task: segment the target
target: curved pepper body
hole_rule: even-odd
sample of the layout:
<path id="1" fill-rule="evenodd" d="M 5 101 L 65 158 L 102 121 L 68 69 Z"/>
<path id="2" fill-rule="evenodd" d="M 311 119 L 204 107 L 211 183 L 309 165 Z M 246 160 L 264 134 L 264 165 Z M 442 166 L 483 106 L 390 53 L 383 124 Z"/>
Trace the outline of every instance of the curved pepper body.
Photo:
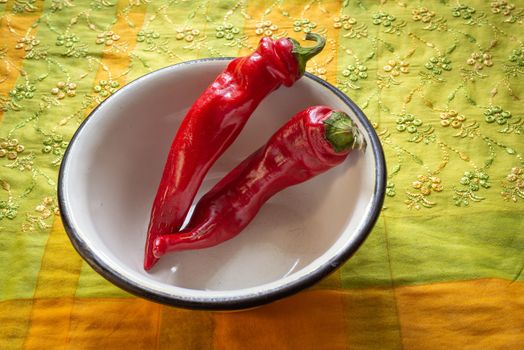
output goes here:
<path id="1" fill-rule="evenodd" d="M 155 241 L 154 254 L 159 257 L 168 252 L 211 247 L 234 237 L 248 225 L 266 201 L 278 192 L 288 187 L 305 181 L 343 162 L 350 152 L 350 148 L 337 153 L 326 138 L 325 121 L 333 111 L 330 107 L 315 106 L 298 113 L 271 137 L 265 146 L 253 153 L 229 173 L 198 202 L 187 228 L 179 233 L 159 236 Z"/>
<path id="2" fill-rule="evenodd" d="M 262 38 L 256 52 L 248 56 L 235 59 L 226 68 L 193 104 L 180 126 L 172 143 L 151 212 L 145 251 L 144 269 L 149 270 L 158 260 L 152 253 L 152 243 L 159 234 L 178 231 L 184 220 L 200 185 L 208 170 L 216 160 L 231 144 L 238 135 L 250 116 L 259 104 L 268 94 L 282 85 L 289 86 L 302 76 L 297 61 L 292 53 L 293 44 L 290 40 L 284 38 L 274 41 L 268 38 Z"/>

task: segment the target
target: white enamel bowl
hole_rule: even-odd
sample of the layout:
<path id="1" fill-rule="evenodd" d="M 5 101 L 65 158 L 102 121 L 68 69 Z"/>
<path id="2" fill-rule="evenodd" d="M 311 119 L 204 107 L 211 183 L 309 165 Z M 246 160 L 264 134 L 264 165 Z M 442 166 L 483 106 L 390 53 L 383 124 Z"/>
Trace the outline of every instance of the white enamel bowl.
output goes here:
<path id="1" fill-rule="evenodd" d="M 254 113 L 236 141 L 211 169 L 202 186 L 197 199 L 219 179 L 249 154 L 264 144 L 275 131 L 298 111 L 313 105 L 326 105 L 345 111 L 355 120 L 367 142 L 365 152 L 353 152 L 345 163 L 305 183 L 286 189 L 269 200 L 249 226 L 236 237 L 215 247 L 166 255 L 149 273 L 142 269 L 144 245 L 150 210 L 173 136 L 190 105 L 226 66 L 229 60 L 205 59 L 178 64 L 156 71 L 130 83 L 111 96 L 92 112 L 73 137 L 62 163 L 59 180 L 59 202 L 64 224 L 72 243 L 81 256 L 99 273 L 114 284 L 136 295 L 173 306 L 206 309 L 238 309 L 256 306 L 290 295 L 315 283 L 342 264 L 358 249 L 369 233 L 380 212 L 384 196 L 386 175 L 383 151 L 374 130 L 360 109 L 342 93 L 321 79 L 307 74 L 291 88 L 282 87 L 267 97 Z"/>

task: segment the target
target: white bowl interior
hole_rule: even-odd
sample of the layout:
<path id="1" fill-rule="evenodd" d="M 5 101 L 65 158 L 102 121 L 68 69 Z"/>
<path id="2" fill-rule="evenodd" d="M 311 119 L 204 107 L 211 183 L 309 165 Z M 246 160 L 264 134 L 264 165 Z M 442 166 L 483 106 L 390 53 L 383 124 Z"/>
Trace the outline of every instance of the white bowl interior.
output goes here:
<path id="1" fill-rule="evenodd" d="M 212 60 L 169 67 L 146 76 L 127 86 L 98 108 L 80 131 L 70 147 L 68 158 L 63 170 L 63 198 L 71 224 L 90 250 L 117 273 L 136 284 L 161 292 L 186 298 L 236 298 L 281 287 L 314 272 L 354 240 L 356 231 L 364 225 L 363 220 L 369 213 L 375 187 L 375 156 L 369 146 L 365 153 L 355 152 L 341 165 L 307 182 L 282 191 L 267 202 L 252 223 L 238 236 L 215 247 L 166 255 L 149 273 L 142 269 L 144 245 L 150 210 L 173 136 L 190 105 L 225 66 L 228 62 Z M 234 144 L 216 163 L 206 177 L 197 199 L 246 156 L 265 143 L 270 136 L 295 113 L 309 106 L 320 104 L 346 111 L 360 124 L 352 110 L 330 90 L 307 76 L 290 88 L 281 88 L 272 94 L 259 106 Z"/>

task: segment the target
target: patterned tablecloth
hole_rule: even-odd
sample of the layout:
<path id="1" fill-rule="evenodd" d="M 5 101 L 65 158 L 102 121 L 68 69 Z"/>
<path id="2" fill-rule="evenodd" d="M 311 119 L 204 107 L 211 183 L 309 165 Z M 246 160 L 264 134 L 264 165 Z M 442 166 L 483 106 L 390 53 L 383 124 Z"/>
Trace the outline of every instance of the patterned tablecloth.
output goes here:
<path id="1" fill-rule="evenodd" d="M 318 349 L 524 349 L 524 164 L 523 153 L 524 2 L 515 0 L 414 1 L 402 0 L 288 1 L 190 0 L 0 0 L 0 349 L 92 349 L 242 349 L 249 348 Z M 73 132 L 96 105 L 126 83 L 153 70 L 175 63 L 202 57 L 244 55 L 253 50 L 262 35 L 301 38 L 309 31 L 321 33 L 329 39 L 325 50 L 309 64 L 308 70 L 340 88 L 361 106 L 375 126 L 385 149 L 389 174 L 385 207 L 373 231 L 359 252 L 337 272 L 314 287 L 289 298 L 257 309 L 238 313 L 199 312 L 166 307 L 127 294 L 100 278 L 75 252 L 65 234 L 57 208 L 56 189 L 59 164 Z"/>

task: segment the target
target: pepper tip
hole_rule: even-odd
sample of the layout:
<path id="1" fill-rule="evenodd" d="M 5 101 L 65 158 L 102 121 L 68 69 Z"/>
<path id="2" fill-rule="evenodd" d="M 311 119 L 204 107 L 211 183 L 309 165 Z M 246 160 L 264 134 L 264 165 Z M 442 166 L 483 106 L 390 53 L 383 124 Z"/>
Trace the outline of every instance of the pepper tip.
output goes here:
<path id="1" fill-rule="evenodd" d="M 154 240 L 152 250 L 154 257 L 158 259 L 159 258 L 165 254 L 167 250 L 167 243 L 164 237 L 160 236 Z"/>
<path id="2" fill-rule="evenodd" d="M 156 257 L 154 255 L 151 248 L 153 248 L 152 247 L 148 245 L 145 255 L 143 265 L 144 270 L 147 271 L 151 270 L 156 264 L 157 263 L 159 259 Z"/>

